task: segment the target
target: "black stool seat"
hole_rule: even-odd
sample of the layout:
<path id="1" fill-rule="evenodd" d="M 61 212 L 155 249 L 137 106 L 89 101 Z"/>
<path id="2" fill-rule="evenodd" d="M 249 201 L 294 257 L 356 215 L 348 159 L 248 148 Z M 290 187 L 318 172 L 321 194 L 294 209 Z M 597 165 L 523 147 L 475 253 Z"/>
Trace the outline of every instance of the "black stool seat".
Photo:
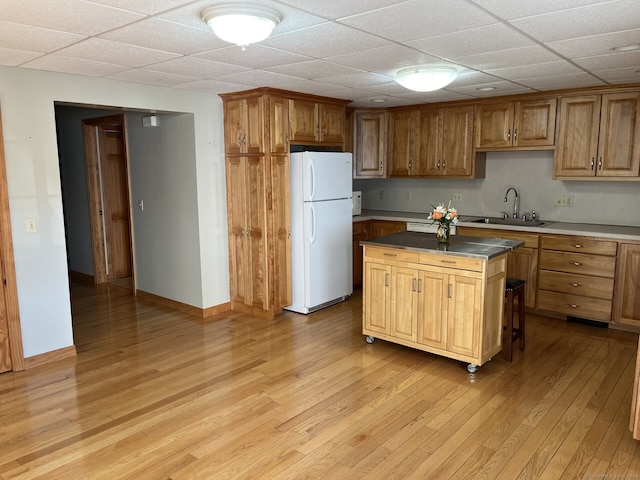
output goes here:
<path id="1" fill-rule="evenodd" d="M 506 313 L 505 318 L 506 325 L 505 330 L 504 348 L 506 359 L 511 363 L 513 354 L 513 342 L 519 339 L 519 344 L 520 350 L 524 350 L 525 346 L 525 287 L 526 283 L 524 280 L 516 278 L 507 278 L 505 284 Z M 517 328 L 514 324 L 514 313 L 513 304 L 516 297 L 518 304 L 518 311 L 517 313 L 518 319 Z"/>

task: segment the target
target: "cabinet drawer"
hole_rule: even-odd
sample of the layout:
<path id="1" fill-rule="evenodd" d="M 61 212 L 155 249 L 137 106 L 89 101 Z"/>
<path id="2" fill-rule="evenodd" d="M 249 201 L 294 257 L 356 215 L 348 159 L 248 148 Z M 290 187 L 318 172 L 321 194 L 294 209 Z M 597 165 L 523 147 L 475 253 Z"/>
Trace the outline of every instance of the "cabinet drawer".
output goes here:
<path id="1" fill-rule="evenodd" d="M 471 271 L 482 272 L 484 260 L 454 256 L 442 255 L 438 255 L 422 253 L 420 256 L 420 263 L 426 265 L 439 266 L 449 268 L 462 269 Z"/>
<path id="2" fill-rule="evenodd" d="M 365 246 L 364 254 L 366 259 L 370 258 L 413 263 L 419 263 L 420 259 L 420 253 L 413 251 L 397 249 L 389 249 Z"/>
<path id="3" fill-rule="evenodd" d="M 560 293 L 564 293 L 610 300 L 613 298 L 613 286 L 614 282 L 612 278 L 608 278 L 578 275 L 561 272 L 545 271 L 540 271 L 539 286 L 540 290 L 548 290 Z"/>
<path id="4" fill-rule="evenodd" d="M 617 252 L 617 241 L 605 241 L 596 238 L 577 236 L 573 236 L 555 235 L 553 236 L 542 236 L 541 243 L 541 248 L 550 250 L 554 250 L 570 252 L 576 252 L 588 254 L 608 255 L 615 256 Z"/>
<path id="5" fill-rule="evenodd" d="M 540 252 L 540 270 L 549 270 L 586 275 L 591 275 L 609 278 L 614 278 L 616 257 L 612 257 L 571 253 L 548 251 L 544 250 Z"/>
<path id="6" fill-rule="evenodd" d="M 544 310 L 560 313 L 572 316 L 606 322 L 610 322 L 611 318 L 612 301 L 608 300 L 590 298 L 574 295 L 546 291 L 541 289 L 538 294 L 538 308 Z"/>

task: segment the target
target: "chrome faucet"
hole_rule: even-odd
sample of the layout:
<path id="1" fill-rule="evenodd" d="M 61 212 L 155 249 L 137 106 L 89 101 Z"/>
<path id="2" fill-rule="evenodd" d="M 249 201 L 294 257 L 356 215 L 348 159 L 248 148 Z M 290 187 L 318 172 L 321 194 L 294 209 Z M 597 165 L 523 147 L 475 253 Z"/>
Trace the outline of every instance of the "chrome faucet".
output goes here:
<path id="1" fill-rule="evenodd" d="M 518 193 L 516 189 L 512 187 L 509 187 L 505 194 L 504 201 L 505 202 L 509 201 L 508 200 L 508 194 L 512 189 L 515 194 L 514 204 L 513 211 L 513 219 L 517 219 L 519 215 L 519 198 Z"/>

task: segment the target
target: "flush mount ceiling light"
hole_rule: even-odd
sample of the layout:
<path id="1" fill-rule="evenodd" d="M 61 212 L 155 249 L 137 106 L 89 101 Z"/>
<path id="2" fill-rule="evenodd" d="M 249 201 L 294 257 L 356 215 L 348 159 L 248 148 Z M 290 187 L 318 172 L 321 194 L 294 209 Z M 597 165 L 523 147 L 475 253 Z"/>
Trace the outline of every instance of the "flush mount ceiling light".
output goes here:
<path id="1" fill-rule="evenodd" d="M 244 50 L 247 45 L 261 41 L 267 38 L 275 27 L 280 21 L 280 15 L 275 11 L 266 7 L 247 4 L 223 4 L 207 8 L 201 12 L 201 17 L 219 38 L 230 43 L 235 43 Z"/>
<path id="2" fill-rule="evenodd" d="M 419 66 L 409 67 L 398 71 L 395 78 L 396 82 L 408 89 L 421 92 L 425 92 L 437 90 L 442 88 L 454 81 L 458 75 L 458 71 L 455 67 L 449 66 L 441 66 Z"/>

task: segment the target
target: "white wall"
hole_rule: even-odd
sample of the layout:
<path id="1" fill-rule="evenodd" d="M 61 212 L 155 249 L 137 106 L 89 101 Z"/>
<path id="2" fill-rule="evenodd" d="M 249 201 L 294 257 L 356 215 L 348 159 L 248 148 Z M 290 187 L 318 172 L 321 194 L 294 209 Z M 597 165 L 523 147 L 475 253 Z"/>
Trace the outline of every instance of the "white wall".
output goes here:
<path id="1" fill-rule="evenodd" d="M 194 302 L 195 306 L 205 308 L 229 301 L 224 171 L 222 103 L 218 96 L 161 87 L 153 87 L 109 80 L 5 67 L 0 67 L 0 105 L 2 114 L 10 207 L 24 352 L 27 357 L 73 345 L 60 179 L 55 126 L 54 101 L 193 114 L 195 166 L 192 161 L 184 167 L 197 175 L 191 178 L 187 216 L 197 212 L 198 232 L 190 232 L 185 242 L 172 245 L 176 255 L 197 253 L 199 266 L 186 284 L 174 285 L 170 297 L 185 303 Z M 38 234 L 26 234 L 25 223 L 26 218 L 36 218 L 38 225 Z M 187 299 L 182 297 L 187 289 L 198 293 Z M 165 229 L 153 232 L 156 236 L 166 235 Z M 167 270 L 164 275 L 170 277 L 175 273 Z"/>
<path id="2" fill-rule="evenodd" d="M 564 181 L 552 180 L 553 166 L 553 153 L 548 151 L 529 152 L 492 152 L 487 154 L 486 174 L 484 179 L 468 180 L 428 179 L 382 179 L 354 181 L 354 190 L 363 190 L 363 208 L 397 211 L 427 212 L 432 204 L 448 203 L 451 193 L 462 193 L 462 202 L 451 202 L 461 215 L 500 216 L 502 211 L 513 211 L 513 193 L 509 193 L 509 200 L 506 204 L 503 200 L 508 187 L 516 187 L 520 198 L 520 212 L 535 210 L 541 220 L 640 226 L 640 182 Z M 573 195 L 573 207 L 559 207 L 554 204 L 556 195 Z"/>

